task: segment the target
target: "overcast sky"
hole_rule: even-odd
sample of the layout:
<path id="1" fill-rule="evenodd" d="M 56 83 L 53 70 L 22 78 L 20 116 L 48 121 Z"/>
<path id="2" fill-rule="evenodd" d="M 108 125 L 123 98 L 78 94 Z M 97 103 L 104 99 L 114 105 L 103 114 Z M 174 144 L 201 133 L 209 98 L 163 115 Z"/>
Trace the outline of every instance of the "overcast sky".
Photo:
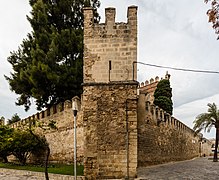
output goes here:
<path id="1" fill-rule="evenodd" d="M 203 0 L 195 0 L 197 1 L 184 0 L 178 1 L 172 0 L 101 0 L 101 7 L 98 11 L 101 16 L 101 22 L 104 22 L 104 8 L 109 7 L 116 7 L 116 21 L 121 22 L 126 22 L 127 14 L 127 7 L 131 5 L 138 5 L 138 61 L 151 64 L 175 67 L 180 68 L 207 70 L 219 71 L 218 60 L 219 41 L 216 40 L 216 36 L 208 21 L 206 14 L 209 5 L 204 4 Z M 140 83 L 158 76 L 163 78 L 167 70 L 171 75 L 171 86 L 173 90 L 174 116 L 175 117 L 190 127 L 194 127 L 192 123 L 197 115 L 207 111 L 207 103 L 216 103 L 219 107 L 219 74 L 209 74 L 185 72 L 151 67 L 138 64 L 138 79 Z M 1 2 L 0 11 L 0 21 L 1 25 L 0 32 L 0 57 L 1 61 L 0 68 L 0 96 L 1 100 L 0 107 L 0 116 L 4 116 L 6 119 L 11 118 L 13 114 L 18 113 L 23 119 L 36 112 L 34 108 L 27 112 L 25 112 L 23 107 L 16 107 L 15 103 L 17 96 L 9 90 L 9 86 L 3 75 L 10 75 L 11 67 L 6 58 L 10 55 L 10 51 L 17 50 L 22 41 L 31 30 L 31 28 L 26 18 L 31 9 L 28 0 L 8 0 Z M 214 137 L 214 130 L 210 133 L 205 133 L 206 138 Z"/>

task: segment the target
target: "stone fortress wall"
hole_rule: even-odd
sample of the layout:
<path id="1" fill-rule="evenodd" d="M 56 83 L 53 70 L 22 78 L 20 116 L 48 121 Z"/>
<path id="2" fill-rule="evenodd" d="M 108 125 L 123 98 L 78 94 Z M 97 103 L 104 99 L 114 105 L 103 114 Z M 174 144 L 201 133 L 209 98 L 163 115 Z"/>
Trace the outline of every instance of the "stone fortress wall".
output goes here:
<path id="1" fill-rule="evenodd" d="M 204 157 L 207 156 L 213 156 L 213 151 L 211 150 L 214 150 L 214 146 L 213 146 L 215 143 L 215 139 L 207 139 L 203 137 L 202 137 L 200 142 L 201 144 L 200 156 Z"/>
<path id="2" fill-rule="evenodd" d="M 58 105 L 54 105 L 50 108 L 33 115 L 18 122 L 12 124 L 11 127 L 16 128 L 23 129 L 28 128 L 31 126 L 37 130 L 42 132 L 45 136 L 49 144 L 51 152 L 50 151 L 50 156 L 49 160 L 54 162 L 65 163 L 72 163 L 74 155 L 74 130 L 73 128 L 74 118 L 72 110 L 72 102 L 69 100 L 59 104 Z M 77 147 L 78 153 L 77 151 L 78 162 L 82 163 L 84 154 L 84 138 L 83 129 L 82 114 L 79 110 L 77 117 Z M 57 129 L 49 128 L 48 123 L 54 122 Z M 40 125 L 42 128 L 36 128 Z"/>
<path id="3" fill-rule="evenodd" d="M 204 155 L 208 156 L 211 152 L 211 146 L 212 144 L 209 140 L 205 139 L 201 143 L 199 137 L 194 137 L 194 131 L 177 119 L 171 116 L 161 109 L 152 104 L 147 98 L 145 91 L 146 86 L 155 83 L 159 83 L 159 79 L 157 76 L 154 82 L 151 78 L 151 83 L 142 84 L 140 88 L 140 93 L 138 96 L 138 149 L 138 166 L 143 166 L 163 163 L 171 161 L 181 160 Z M 44 131 L 46 137 L 50 145 L 51 151 L 50 161 L 61 162 L 73 162 L 74 145 L 73 122 L 74 124 L 72 109 L 71 110 L 72 104 L 70 100 L 54 106 L 48 109 L 24 119 L 11 125 L 14 128 L 26 128 L 33 124 L 34 120 L 46 127 L 49 122 L 54 121 L 57 129 L 48 129 Z M 83 162 L 84 152 L 84 135 L 82 113 L 80 110 L 77 117 L 77 156 L 79 162 Z M 106 127 L 100 125 L 100 130 Z M 106 105 L 104 105 L 105 109 Z"/>
<path id="4" fill-rule="evenodd" d="M 163 163 L 171 161 L 190 159 L 193 157 L 202 156 L 208 156 L 212 155 L 212 142 L 205 138 L 199 132 L 198 136 L 194 131 L 179 120 L 167 113 L 163 110 L 153 104 L 154 97 L 153 95 L 156 89 L 157 84 L 159 83 L 159 79 L 158 75 L 155 79 L 151 78 L 150 81 L 146 80 L 145 83 L 142 82 L 139 87 L 138 108 L 138 162 L 140 166 L 150 165 Z M 165 79 L 170 80 L 170 75 L 166 71 Z M 153 155 L 150 153 L 154 153 Z M 152 149 L 151 144 L 153 147 Z"/>
<path id="5" fill-rule="evenodd" d="M 151 78 L 150 82 L 142 83 L 139 89 L 140 94 L 138 100 L 138 166 L 144 166 L 158 164 L 173 161 L 184 160 L 199 156 L 201 152 L 200 135 L 195 135 L 194 131 L 183 123 L 166 112 L 153 104 L 152 103 L 154 99 L 153 95 L 157 85 L 159 82 L 159 77 L 156 77 L 155 80 Z M 165 79 L 170 79 L 170 75 L 168 73 L 165 75 Z M 209 151 L 208 155 L 211 153 Z"/>
<path id="6" fill-rule="evenodd" d="M 152 104 L 153 100 L 153 95 L 159 81 L 158 77 L 142 83 L 138 90 L 137 73 L 137 6 L 130 6 L 128 9 L 128 18 L 127 23 L 115 23 L 115 8 L 106 8 L 106 22 L 102 24 L 95 24 L 93 20 L 93 12 L 92 8 L 84 8 L 84 75 L 83 92 L 81 100 L 82 104 L 81 110 L 78 114 L 77 119 L 77 146 L 78 160 L 84 162 L 84 172 L 86 179 L 97 179 L 124 178 L 135 177 L 137 174 L 137 167 L 179 160 L 184 160 L 199 156 L 201 152 L 200 136 L 194 136 L 194 131 L 182 123 L 178 120 Z M 74 142 L 73 127 L 73 117 L 71 101 L 67 101 L 63 103 L 11 125 L 15 128 L 21 128 L 30 126 L 35 118 L 38 122 L 44 124 L 44 127 L 52 121 L 56 122 L 57 129 L 48 129 L 44 131 L 46 137 L 50 145 L 51 151 L 50 161 L 73 162 L 73 146 Z M 169 78 L 168 72 L 164 78 Z"/>

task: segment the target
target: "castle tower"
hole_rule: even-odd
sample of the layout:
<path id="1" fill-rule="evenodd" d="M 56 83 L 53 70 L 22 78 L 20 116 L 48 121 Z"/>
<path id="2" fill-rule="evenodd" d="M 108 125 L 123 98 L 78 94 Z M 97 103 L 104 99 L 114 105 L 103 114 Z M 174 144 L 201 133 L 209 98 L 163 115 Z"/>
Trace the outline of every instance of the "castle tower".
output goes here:
<path id="1" fill-rule="evenodd" d="M 83 99 L 82 106 L 84 126 L 85 144 L 85 152 L 84 171 L 86 179 L 103 179 L 131 177 L 136 177 L 137 159 L 137 88 L 138 84 L 136 80 L 137 78 L 136 64 L 137 58 L 137 6 L 128 7 L 128 18 L 127 23 L 115 23 L 115 8 L 106 8 L 105 13 L 106 19 L 104 24 L 95 24 L 93 21 L 93 8 L 84 8 L 84 68 Z"/>
<path id="2" fill-rule="evenodd" d="M 145 83 L 141 83 L 141 85 L 139 89 L 140 90 L 140 94 L 145 94 L 145 101 L 149 101 L 152 105 L 154 101 L 154 94 L 158 84 L 160 81 L 158 76 L 156 77 L 154 78 L 156 79 L 151 78 L 150 81 L 146 80 Z M 170 80 L 170 76 L 171 76 L 168 72 L 168 70 L 165 75 L 165 79 L 168 80 Z M 163 79 L 162 77 L 161 80 Z"/>

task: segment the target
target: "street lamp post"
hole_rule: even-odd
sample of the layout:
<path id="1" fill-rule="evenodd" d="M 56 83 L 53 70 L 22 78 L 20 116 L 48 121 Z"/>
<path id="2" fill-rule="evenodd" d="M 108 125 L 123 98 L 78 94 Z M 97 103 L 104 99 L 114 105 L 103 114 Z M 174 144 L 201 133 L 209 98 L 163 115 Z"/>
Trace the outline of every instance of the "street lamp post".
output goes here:
<path id="1" fill-rule="evenodd" d="M 77 178 L 77 124 L 76 120 L 78 109 L 77 99 L 75 97 L 72 102 L 72 107 L 74 118 L 74 179 L 76 180 Z"/>

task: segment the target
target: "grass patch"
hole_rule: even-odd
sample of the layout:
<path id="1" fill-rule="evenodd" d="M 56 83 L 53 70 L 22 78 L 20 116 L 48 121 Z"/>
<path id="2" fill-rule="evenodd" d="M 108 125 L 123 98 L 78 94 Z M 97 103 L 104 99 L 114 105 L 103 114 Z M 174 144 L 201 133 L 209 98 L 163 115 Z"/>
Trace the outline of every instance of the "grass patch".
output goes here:
<path id="1" fill-rule="evenodd" d="M 48 172 L 51 173 L 57 174 L 70 175 L 74 175 L 74 167 L 73 165 L 57 164 L 50 164 L 48 168 Z M 24 170 L 40 172 L 44 172 L 44 167 L 37 165 L 27 165 L 23 166 L 11 163 L 1 163 L 0 161 L 0 168 L 14 169 L 19 170 Z M 83 176 L 83 172 L 84 168 L 83 166 L 77 166 L 77 175 L 82 176 Z"/>

